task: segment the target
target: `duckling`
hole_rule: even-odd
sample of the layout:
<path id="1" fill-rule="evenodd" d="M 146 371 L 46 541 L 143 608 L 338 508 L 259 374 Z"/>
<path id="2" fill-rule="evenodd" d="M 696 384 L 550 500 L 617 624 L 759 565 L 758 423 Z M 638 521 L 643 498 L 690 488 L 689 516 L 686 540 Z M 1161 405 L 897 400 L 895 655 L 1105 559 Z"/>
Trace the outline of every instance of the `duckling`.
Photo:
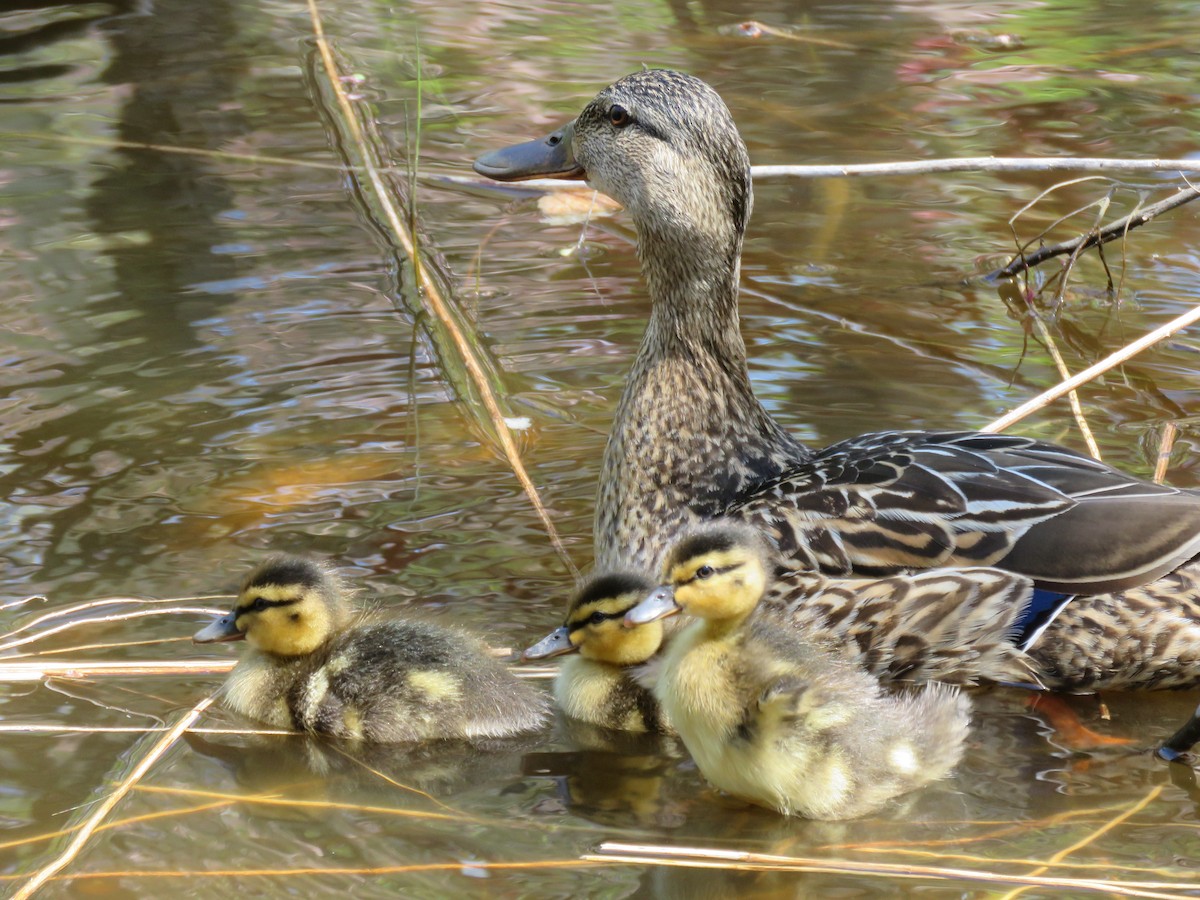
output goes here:
<path id="1" fill-rule="evenodd" d="M 349 600 L 347 588 L 328 566 L 297 556 L 275 556 L 256 568 L 245 578 L 232 610 L 194 635 L 196 644 L 245 639 L 250 647 L 230 674 L 224 689 L 224 702 L 233 711 L 276 727 L 368 742 L 409 742 L 445 738 L 479 738 L 507 736 L 536 729 L 546 721 L 549 703 L 537 690 L 516 678 L 476 640 L 458 631 L 423 622 L 376 620 L 362 615 Z"/>
<path id="2" fill-rule="evenodd" d="M 655 588 L 650 580 L 632 573 L 610 573 L 593 577 L 571 599 L 564 625 L 524 651 L 523 659 L 543 659 L 570 653 L 577 654 L 564 662 L 555 680 L 554 697 L 560 708 L 570 717 L 602 727 L 633 732 L 671 733 L 670 727 L 650 689 L 643 684 L 646 666 L 656 655 L 663 641 L 663 624 L 657 621 L 626 628 L 624 617 Z"/>
<path id="3" fill-rule="evenodd" d="M 743 526 L 713 525 L 686 535 L 668 554 L 664 570 L 666 583 L 626 616 L 634 627 L 679 612 L 699 618 L 670 640 L 654 692 L 706 780 L 724 791 L 784 814 L 823 819 L 853 818 L 869 813 L 896 796 L 947 775 L 961 757 L 969 723 L 969 700 L 955 688 L 936 684 L 916 694 L 887 696 L 873 677 L 835 653 L 772 621 L 769 613 L 752 616 L 771 580 L 769 550 L 758 533 Z"/>

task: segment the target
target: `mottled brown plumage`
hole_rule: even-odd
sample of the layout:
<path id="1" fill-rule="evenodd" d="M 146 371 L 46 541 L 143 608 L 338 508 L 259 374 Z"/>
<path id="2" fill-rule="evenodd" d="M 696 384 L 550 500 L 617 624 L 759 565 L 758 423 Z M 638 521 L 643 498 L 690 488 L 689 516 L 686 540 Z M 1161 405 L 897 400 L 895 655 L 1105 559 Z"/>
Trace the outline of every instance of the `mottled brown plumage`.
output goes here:
<path id="1" fill-rule="evenodd" d="M 748 155 L 726 107 L 714 90 L 694 77 L 664 69 L 629 74 L 600 92 L 573 123 L 546 139 L 481 156 L 476 170 L 503 181 L 535 176 L 582 177 L 626 206 L 638 233 L 638 252 L 652 302 L 650 319 L 620 402 L 603 461 L 595 518 L 597 568 L 656 572 L 669 545 L 690 526 L 719 517 L 737 517 L 769 534 L 796 568 L 838 577 L 895 575 L 916 569 L 952 570 L 969 579 L 969 567 L 994 566 L 1030 577 L 1042 588 L 1081 595 L 1063 610 L 1078 627 L 1052 623 L 1029 649 L 1056 687 L 1200 685 L 1200 669 L 1187 663 L 1166 680 L 1157 676 L 1166 646 L 1190 661 L 1200 650 L 1200 621 L 1188 597 L 1197 578 L 1194 559 L 1200 551 L 1200 494 L 1139 480 L 1067 448 L 1020 437 L 965 433 L 887 432 L 862 435 L 817 451 L 802 447 L 773 421 L 753 395 L 738 323 L 737 296 L 742 238 L 752 203 Z M 1118 610 L 1126 603 L 1145 609 L 1139 630 L 1156 638 L 1127 640 Z M 1089 618 L 1099 631 L 1081 631 Z"/>

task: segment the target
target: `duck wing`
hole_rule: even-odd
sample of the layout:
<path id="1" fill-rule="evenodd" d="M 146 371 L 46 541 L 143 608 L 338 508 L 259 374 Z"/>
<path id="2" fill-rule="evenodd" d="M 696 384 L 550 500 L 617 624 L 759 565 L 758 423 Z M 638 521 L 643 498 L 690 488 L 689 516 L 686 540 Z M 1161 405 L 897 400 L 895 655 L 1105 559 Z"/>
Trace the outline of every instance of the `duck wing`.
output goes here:
<path id="1" fill-rule="evenodd" d="M 762 600 L 759 615 L 782 623 L 787 631 L 799 630 L 807 638 L 839 649 L 848 659 L 882 680 L 970 685 L 982 681 L 1026 683 L 1036 680 L 1028 657 L 1013 644 L 1034 593 L 1030 578 L 996 569 L 979 567 L 928 571 L 878 578 L 832 578 L 813 572 L 785 573 L 777 578 Z"/>
<path id="2" fill-rule="evenodd" d="M 858 436 L 817 451 L 810 459 L 754 487 L 726 511 L 772 533 L 785 557 L 800 567 L 835 575 L 885 575 L 909 570 L 956 566 L 996 566 L 1029 576 L 1041 587 L 1086 594 L 1116 590 L 1150 581 L 1200 553 L 1200 494 L 1139 480 L 1067 448 L 1017 436 L 954 432 L 883 432 Z"/>

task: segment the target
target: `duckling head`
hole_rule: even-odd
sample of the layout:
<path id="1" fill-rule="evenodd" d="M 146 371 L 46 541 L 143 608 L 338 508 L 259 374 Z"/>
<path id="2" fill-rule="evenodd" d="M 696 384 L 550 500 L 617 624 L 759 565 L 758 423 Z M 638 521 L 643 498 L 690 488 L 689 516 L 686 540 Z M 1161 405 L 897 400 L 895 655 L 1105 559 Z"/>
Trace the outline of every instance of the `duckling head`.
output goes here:
<path id="1" fill-rule="evenodd" d="M 715 525 L 688 533 L 671 549 L 664 565 L 664 584 L 625 618 L 631 626 L 679 612 L 710 620 L 722 621 L 741 620 L 755 608 L 769 584 L 772 570 L 770 550 L 764 538 L 752 528 L 734 525 Z"/>
<path id="2" fill-rule="evenodd" d="M 647 661 L 658 651 L 663 639 L 662 624 L 656 621 L 632 627 L 624 626 L 625 616 L 651 592 L 654 586 L 649 580 L 631 573 L 613 573 L 595 577 L 586 583 L 572 599 L 564 625 L 522 653 L 525 659 L 547 658 L 576 651 L 587 658 L 619 666 L 636 665 Z"/>
<path id="3" fill-rule="evenodd" d="M 697 243 L 723 249 L 740 242 L 752 204 L 748 154 L 726 105 L 712 88 L 696 77 L 670 70 L 654 69 L 629 74 L 602 90 L 572 123 L 542 139 L 484 154 L 475 162 L 475 171 L 499 181 L 513 181 L 536 177 L 583 178 L 630 210 L 642 238 L 680 238 L 694 248 Z"/>
<path id="4" fill-rule="evenodd" d="M 332 570 L 311 560 L 294 556 L 277 556 L 268 560 L 250 573 L 244 581 L 231 612 L 219 618 L 193 636 L 193 642 L 200 643 L 245 640 L 258 650 L 278 656 L 301 656 L 314 652 L 336 631 L 347 626 L 350 615 L 344 587 Z"/>

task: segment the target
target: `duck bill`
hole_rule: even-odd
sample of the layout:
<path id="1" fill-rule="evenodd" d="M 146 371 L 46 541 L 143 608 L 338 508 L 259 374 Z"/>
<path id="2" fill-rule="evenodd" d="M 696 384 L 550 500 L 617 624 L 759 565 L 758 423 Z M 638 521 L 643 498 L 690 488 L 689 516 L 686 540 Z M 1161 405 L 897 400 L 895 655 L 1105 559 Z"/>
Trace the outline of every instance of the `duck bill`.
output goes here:
<path id="1" fill-rule="evenodd" d="M 673 588 L 668 586 L 664 586 L 656 589 L 625 615 L 624 623 L 627 628 L 644 624 L 679 613 L 681 609 L 675 599 Z"/>
<path id="2" fill-rule="evenodd" d="M 522 660 L 546 659 L 576 651 L 577 647 L 570 642 L 569 631 L 566 626 L 562 626 L 522 652 Z"/>
<path id="3" fill-rule="evenodd" d="M 543 138 L 486 153 L 479 157 L 474 163 L 474 169 L 477 173 L 501 182 L 515 182 L 537 178 L 582 179 L 586 177 L 583 169 L 574 158 L 572 145 L 575 122 L 571 123 Z"/>
<path id="4" fill-rule="evenodd" d="M 219 617 L 193 635 L 192 641 L 198 644 L 234 641 L 245 639 L 245 633 L 239 631 L 236 625 L 236 613 L 231 612 Z"/>

